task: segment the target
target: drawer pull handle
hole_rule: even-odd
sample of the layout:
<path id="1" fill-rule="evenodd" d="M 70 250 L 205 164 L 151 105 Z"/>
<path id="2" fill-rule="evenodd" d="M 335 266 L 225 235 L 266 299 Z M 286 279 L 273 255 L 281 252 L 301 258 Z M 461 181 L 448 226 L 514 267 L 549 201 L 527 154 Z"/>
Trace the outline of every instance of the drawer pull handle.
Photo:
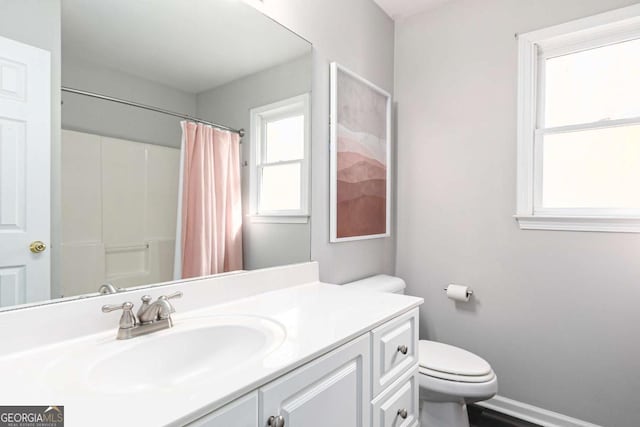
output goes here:
<path id="1" fill-rule="evenodd" d="M 268 420 L 268 426 L 271 427 L 284 427 L 285 425 L 285 421 L 283 416 L 270 416 Z"/>
<path id="2" fill-rule="evenodd" d="M 398 352 L 404 355 L 406 355 L 408 352 L 408 347 L 405 345 L 399 345 L 397 349 Z"/>
<path id="3" fill-rule="evenodd" d="M 406 409 L 399 409 L 397 413 L 397 415 L 401 417 L 402 419 L 406 419 L 408 417 L 408 413 Z"/>

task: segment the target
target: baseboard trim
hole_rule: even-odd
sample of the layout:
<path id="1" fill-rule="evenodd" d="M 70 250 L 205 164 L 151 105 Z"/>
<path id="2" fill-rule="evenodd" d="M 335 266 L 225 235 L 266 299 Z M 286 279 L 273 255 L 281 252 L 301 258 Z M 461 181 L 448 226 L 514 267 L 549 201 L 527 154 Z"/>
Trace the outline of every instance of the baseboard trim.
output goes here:
<path id="1" fill-rule="evenodd" d="M 488 401 L 478 402 L 475 404 L 516 418 L 546 427 L 603 427 L 598 425 L 584 421 L 561 414 L 501 396 L 496 396 Z"/>

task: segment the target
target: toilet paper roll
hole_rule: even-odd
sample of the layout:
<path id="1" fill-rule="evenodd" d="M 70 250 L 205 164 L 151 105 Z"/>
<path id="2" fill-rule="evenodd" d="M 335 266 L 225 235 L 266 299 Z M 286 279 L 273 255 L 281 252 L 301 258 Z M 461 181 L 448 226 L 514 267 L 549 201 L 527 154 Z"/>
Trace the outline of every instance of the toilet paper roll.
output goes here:
<path id="1" fill-rule="evenodd" d="M 446 290 L 447 297 L 453 300 L 466 302 L 469 301 L 472 291 L 466 286 L 453 284 L 449 284 Z"/>

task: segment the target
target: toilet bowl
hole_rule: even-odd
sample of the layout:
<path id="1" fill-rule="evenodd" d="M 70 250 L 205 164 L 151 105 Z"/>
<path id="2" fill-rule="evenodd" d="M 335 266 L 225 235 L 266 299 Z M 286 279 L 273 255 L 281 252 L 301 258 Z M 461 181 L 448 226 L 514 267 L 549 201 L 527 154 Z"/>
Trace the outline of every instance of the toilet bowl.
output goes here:
<path id="1" fill-rule="evenodd" d="M 460 348 L 445 344 L 431 341 L 421 340 L 419 344 L 419 354 L 420 425 L 424 427 L 469 427 L 466 404 L 489 399 L 497 393 L 497 378 L 491 367 L 485 360 L 474 354 Z"/>
<path id="2" fill-rule="evenodd" d="M 497 378 L 488 362 L 473 353 L 457 347 L 433 341 L 421 340 L 418 347 L 419 365 L 420 427 L 469 427 L 466 404 L 489 399 L 497 393 Z M 378 275 L 369 278 L 346 284 L 344 286 L 382 292 L 403 293 L 406 286 L 404 281 L 396 276 Z"/>

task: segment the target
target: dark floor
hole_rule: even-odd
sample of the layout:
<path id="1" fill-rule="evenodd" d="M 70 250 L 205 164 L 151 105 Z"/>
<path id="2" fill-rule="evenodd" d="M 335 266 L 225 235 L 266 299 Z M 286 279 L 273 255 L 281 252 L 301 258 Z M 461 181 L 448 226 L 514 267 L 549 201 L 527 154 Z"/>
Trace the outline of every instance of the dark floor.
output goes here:
<path id="1" fill-rule="evenodd" d="M 468 405 L 467 409 L 468 411 L 470 423 L 472 427 L 541 427 L 536 424 L 520 420 L 497 412 L 474 405 Z"/>

